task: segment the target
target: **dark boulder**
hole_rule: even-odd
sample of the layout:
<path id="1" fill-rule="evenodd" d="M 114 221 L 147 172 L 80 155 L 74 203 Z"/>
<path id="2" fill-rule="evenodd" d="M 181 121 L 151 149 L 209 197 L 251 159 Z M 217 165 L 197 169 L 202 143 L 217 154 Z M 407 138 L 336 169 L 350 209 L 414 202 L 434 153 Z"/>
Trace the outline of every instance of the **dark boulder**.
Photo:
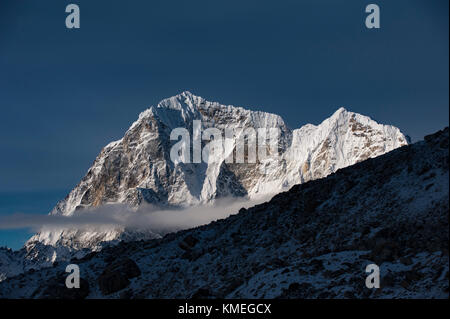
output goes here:
<path id="1" fill-rule="evenodd" d="M 108 295 L 121 290 L 127 287 L 130 283 L 129 279 L 140 276 L 141 272 L 139 268 L 134 261 L 128 258 L 126 258 L 110 263 L 98 278 L 97 281 L 102 294 Z"/>
<path id="2" fill-rule="evenodd" d="M 191 299 L 207 299 L 216 298 L 209 288 L 205 287 L 206 288 L 201 288 L 196 291 L 191 297 Z"/>
<path id="3" fill-rule="evenodd" d="M 189 250 L 193 248 L 198 242 L 199 240 L 193 236 L 192 235 L 188 235 L 179 243 L 179 247 L 184 250 Z"/>
<path id="4" fill-rule="evenodd" d="M 65 283 L 66 279 L 66 275 L 56 276 L 47 280 L 43 286 L 37 290 L 42 292 L 38 298 L 47 299 L 83 299 L 88 296 L 90 291 L 88 282 L 84 279 L 80 277 L 80 288 L 67 288 Z"/>

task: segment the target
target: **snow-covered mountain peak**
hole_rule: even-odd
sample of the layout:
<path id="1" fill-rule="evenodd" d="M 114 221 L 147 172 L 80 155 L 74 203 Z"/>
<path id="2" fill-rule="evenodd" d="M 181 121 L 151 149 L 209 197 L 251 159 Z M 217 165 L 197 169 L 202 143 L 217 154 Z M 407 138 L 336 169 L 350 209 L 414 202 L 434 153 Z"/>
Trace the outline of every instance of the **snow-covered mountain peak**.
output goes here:
<path id="1" fill-rule="evenodd" d="M 55 209 L 64 215 L 70 215 L 76 207 L 95 206 L 108 202 L 123 202 L 135 205 L 145 202 L 156 204 L 187 205 L 208 202 L 219 196 L 252 196 L 257 193 L 266 192 L 275 192 L 318 176 L 325 176 L 337 169 L 367 158 L 377 156 L 395 148 L 407 144 L 403 135 L 397 128 L 379 124 L 367 117 L 351 112 L 341 107 L 330 117 L 317 126 L 309 124 L 291 132 L 279 115 L 210 102 L 185 90 L 176 96 L 161 101 L 156 107 L 152 107 L 141 113 L 122 139 L 112 143 L 105 147 L 86 176 L 64 201 Z M 183 168 L 175 168 L 169 157 L 170 150 L 172 143 L 169 137 L 171 130 L 178 127 L 192 128 L 192 120 L 198 120 L 220 129 L 232 128 L 238 131 L 246 127 L 261 128 L 277 128 L 281 130 L 279 146 L 285 164 L 265 176 L 260 175 L 258 164 L 246 167 L 221 163 L 217 166 L 206 168 L 193 164 Z M 311 175 L 312 165 L 320 163 L 324 160 L 322 169 Z M 264 184 L 279 185 L 266 188 Z M 226 184 L 222 179 L 228 175 Z M 105 189 L 105 182 L 110 186 Z"/>
<path id="2" fill-rule="evenodd" d="M 366 116 L 356 113 L 350 111 L 343 107 L 339 107 L 330 117 L 326 119 L 321 123 L 322 125 L 323 126 L 328 125 L 327 124 L 331 126 L 333 125 L 337 125 L 345 123 L 349 121 L 351 117 L 359 119 L 361 117 L 366 117 Z"/>
<path id="3" fill-rule="evenodd" d="M 164 108 L 183 111 L 189 111 L 193 112 L 199 107 L 197 106 L 205 100 L 200 97 L 196 96 L 189 92 L 186 91 L 179 94 L 169 98 L 164 99 L 158 103 L 157 108 Z"/>
<path id="4" fill-rule="evenodd" d="M 251 127 L 256 128 L 273 127 L 282 128 L 287 131 L 287 126 L 279 115 L 266 112 L 248 110 L 242 107 L 230 105 L 225 105 L 218 102 L 209 101 L 188 91 L 186 91 L 172 97 L 164 99 L 155 106 L 152 106 L 140 114 L 138 120 L 132 125 L 128 131 L 132 130 L 140 123 L 149 123 L 155 121 L 162 123 L 169 129 L 173 129 L 179 127 L 191 128 L 193 120 L 200 120 L 205 125 L 217 126 L 219 129 L 241 127 Z"/>
<path id="5" fill-rule="evenodd" d="M 308 124 L 296 130 L 290 130 L 279 115 L 211 102 L 186 91 L 164 100 L 142 112 L 120 140 L 110 143 L 103 149 L 79 184 L 53 209 L 52 214 L 70 216 L 77 214 L 79 210 L 114 203 L 121 203 L 137 207 L 143 204 L 151 204 L 157 206 L 192 206 L 211 203 L 218 199 L 228 197 L 253 199 L 278 193 L 298 184 L 314 179 L 323 178 L 339 169 L 382 154 L 407 144 L 406 139 L 399 129 L 392 126 L 379 124 L 368 117 L 339 108 L 332 116 L 318 125 Z M 245 128 L 279 128 L 278 157 L 273 150 L 266 159 L 251 163 L 225 162 L 225 155 L 212 163 L 195 162 L 176 164 L 170 158 L 171 147 L 177 142 L 170 139 L 172 129 L 185 127 L 191 134 L 193 120 L 200 120 L 203 127 L 214 127 L 220 130 L 233 129 L 236 136 L 243 136 Z M 27 252 L 39 259 L 53 262 L 55 253 L 62 258 L 70 254 L 62 252 L 66 246 L 72 252 L 71 243 L 76 243 L 76 249 L 97 249 L 100 242 L 123 238 L 123 230 L 102 233 L 65 230 L 58 233 L 44 232 L 32 237 L 26 244 Z"/>
<path id="6" fill-rule="evenodd" d="M 340 107 L 335 111 L 331 117 L 332 118 L 338 117 L 342 114 L 348 113 L 349 111 L 344 107 L 342 106 Z M 351 111 L 350 113 L 352 113 Z"/>

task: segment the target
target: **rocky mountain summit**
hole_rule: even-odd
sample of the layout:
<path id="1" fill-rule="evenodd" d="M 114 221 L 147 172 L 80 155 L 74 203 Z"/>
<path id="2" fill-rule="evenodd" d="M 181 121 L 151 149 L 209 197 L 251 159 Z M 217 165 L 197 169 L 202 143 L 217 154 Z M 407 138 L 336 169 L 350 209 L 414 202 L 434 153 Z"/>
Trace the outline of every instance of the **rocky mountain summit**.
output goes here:
<path id="1" fill-rule="evenodd" d="M 449 257 L 448 253 L 449 233 L 449 131 L 447 127 L 417 143 L 396 149 L 388 153 L 339 170 L 325 177 L 293 186 L 290 190 L 276 195 L 269 201 L 207 225 L 167 235 L 158 239 L 124 242 L 70 261 L 80 266 L 83 289 L 69 291 L 63 287 L 66 263 L 57 263 L 52 267 L 15 276 L 0 283 L 0 297 L 7 298 L 270 298 L 449 298 Z M 381 270 L 381 285 L 379 289 L 368 289 L 365 285 L 366 265 L 376 263 Z"/>
<path id="2" fill-rule="evenodd" d="M 210 102 L 187 91 L 165 100 L 141 113 L 122 138 L 105 146 L 78 185 L 57 205 L 50 214 L 71 217 L 87 209 L 113 203 L 124 203 L 136 207 L 148 204 L 161 207 L 180 207 L 210 204 L 221 198 L 246 198 L 251 199 L 274 194 L 287 190 L 294 185 L 325 177 L 339 169 L 380 155 L 407 144 L 406 138 L 397 127 L 380 124 L 365 116 L 340 108 L 329 118 L 318 125 L 308 124 L 298 129 L 291 130 L 278 115 Z M 145 239 L 153 238 L 158 235 L 117 227 L 106 231 L 78 229 L 42 230 L 29 240 L 21 253 L 27 259 L 25 269 L 51 266 L 53 262 L 65 260 L 101 249 L 106 243 L 116 243 L 122 240 Z M 201 120 L 201 129 L 216 128 L 220 130 L 233 129 L 236 137 L 232 141 L 231 152 L 210 163 L 174 163 L 170 157 L 171 147 L 176 143 L 169 138 L 175 128 L 185 128 L 195 136 L 193 120 Z M 279 130 L 277 150 L 269 149 L 268 158 L 254 163 L 243 163 L 227 162 L 226 158 L 236 153 L 236 139 L 244 136 L 248 128 L 274 128 Z M 17 267 L 9 273 L 17 273 Z"/>

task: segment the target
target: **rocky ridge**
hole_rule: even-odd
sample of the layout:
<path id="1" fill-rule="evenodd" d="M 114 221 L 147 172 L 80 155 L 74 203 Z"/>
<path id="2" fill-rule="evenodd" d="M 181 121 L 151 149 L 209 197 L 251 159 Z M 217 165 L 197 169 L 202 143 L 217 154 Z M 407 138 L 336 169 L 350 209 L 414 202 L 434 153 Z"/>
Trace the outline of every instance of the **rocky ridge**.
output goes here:
<path id="1" fill-rule="evenodd" d="M 294 186 L 289 191 L 278 194 L 268 202 L 248 209 L 243 209 L 237 214 L 201 227 L 169 234 L 160 239 L 125 242 L 71 261 L 79 265 L 85 285 L 83 294 L 75 297 L 100 298 L 375 298 L 449 298 L 449 257 L 448 253 L 449 233 L 449 130 L 447 129 L 426 137 L 425 140 L 339 170 L 326 177 Z M 57 285 L 63 276 L 66 262 L 49 268 L 16 276 L 0 283 L 0 298 L 59 298 L 48 290 L 49 285 Z M 369 289 L 365 287 L 365 266 L 376 263 L 381 269 L 381 289 Z M 112 274 L 117 267 L 124 269 L 122 278 L 116 278 L 117 284 L 102 288 L 101 279 Z"/>

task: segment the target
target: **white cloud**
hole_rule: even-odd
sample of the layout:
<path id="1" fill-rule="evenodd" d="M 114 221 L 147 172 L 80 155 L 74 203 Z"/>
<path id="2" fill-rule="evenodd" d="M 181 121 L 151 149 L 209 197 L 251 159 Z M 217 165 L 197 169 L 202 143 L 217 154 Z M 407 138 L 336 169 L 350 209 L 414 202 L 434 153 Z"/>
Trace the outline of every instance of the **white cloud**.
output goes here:
<path id="1" fill-rule="evenodd" d="M 143 229 L 147 229 L 159 234 L 185 229 L 207 224 L 216 220 L 226 218 L 232 214 L 237 214 L 240 208 L 247 208 L 261 203 L 267 201 L 271 197 L 264 197 L 257 200 L 248 200 L 232 198 L 221 199 L 215 202 L 215 204 L 190 207 L 182 209 L 163 209 L 148 205 L 143 205 L 136 209 L 123 204 L 110 204 L 94 208 L 77 211 L 75 215 L 71 216 L 22 214 L 19 213 L 0 217 L 0 229 L 6 229 L 29 228 L 35 231 L 54 229 L 92 229 L 92 227 L 110 228 L 121 227 Z"/>

